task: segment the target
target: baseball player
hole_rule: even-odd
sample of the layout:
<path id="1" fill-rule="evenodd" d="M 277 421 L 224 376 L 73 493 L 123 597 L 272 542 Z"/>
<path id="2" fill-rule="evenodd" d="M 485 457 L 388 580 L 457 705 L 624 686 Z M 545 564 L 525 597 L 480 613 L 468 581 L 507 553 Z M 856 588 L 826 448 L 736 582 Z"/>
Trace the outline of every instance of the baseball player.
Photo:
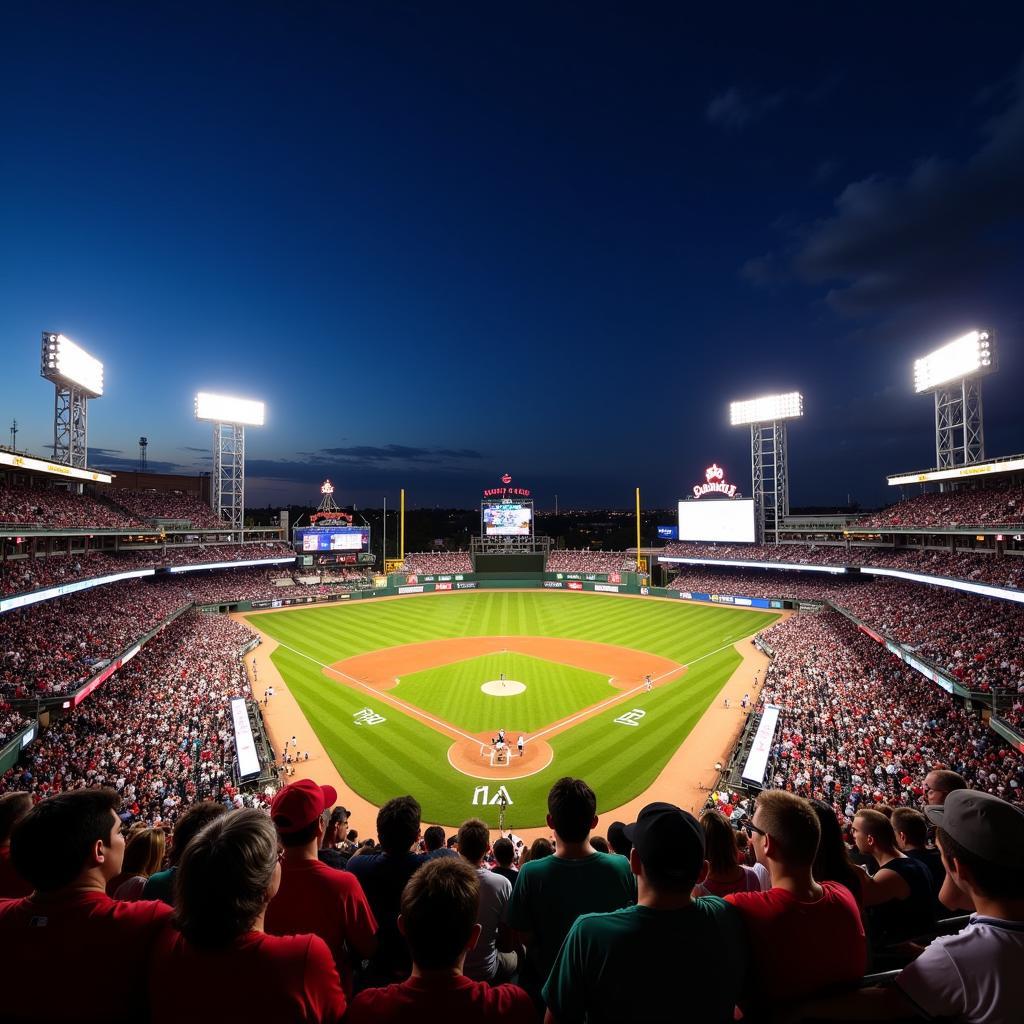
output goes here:
<path id="1" fill-rule="evenodd" d="M 518 752 L 520 757 L 524 756 L 524 749 L 525 741 L 524 737 L 521 733 L 518 738 L 517 744 Z"/>

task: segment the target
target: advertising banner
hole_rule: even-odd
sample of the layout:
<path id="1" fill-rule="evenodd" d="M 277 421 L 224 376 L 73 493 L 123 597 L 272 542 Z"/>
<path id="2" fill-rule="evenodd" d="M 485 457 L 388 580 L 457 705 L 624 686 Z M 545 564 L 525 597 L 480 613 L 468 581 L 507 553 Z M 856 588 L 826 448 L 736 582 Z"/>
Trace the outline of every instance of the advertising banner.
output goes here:
<path id="1" fill-rule="evenodd" d="M 741 776 L 745 783 L 758 787 L 763 787 L 765 773 L 774 738 L 780 711 L 778 705 L 766 704 L 745 764 Z"/>

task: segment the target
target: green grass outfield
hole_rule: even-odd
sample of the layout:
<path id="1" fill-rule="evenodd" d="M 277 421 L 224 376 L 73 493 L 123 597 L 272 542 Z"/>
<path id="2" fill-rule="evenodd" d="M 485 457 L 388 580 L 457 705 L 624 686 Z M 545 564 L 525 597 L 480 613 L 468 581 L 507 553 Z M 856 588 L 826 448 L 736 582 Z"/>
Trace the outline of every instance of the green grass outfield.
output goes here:
<path id="1" fill-rule="evenodd" d="M 413 793 L 423 806 L 424 820 L 454 825 L 475 814 L 496 826 L 497 808 L 472 803 L 478 785 L 489 785 L 491 796 L 499 783 L 470 778 L 453 769 L 446 758 L 451 739 L 374 697 L 330 680 L 321 667 L 355 655 L 403 644 L 467 636 L 543 636 L 605 643 L 650 652 L 691 666 L 679 680 L 606 710 L 550 739 L 555 758 L 549 767 L 530 777 L 505 783 L 512 802 L 505 816 L 508 828 L 543 826 L 547 791 L 555 780 L 566 773 L 586 778 L 598 794 L 600 812 L 622 805 L 650 785 L 741 661 L 731 644 L 770 625 L 778 615 L 695 604 L 576 593 L 480 591 L 332 605 L 249 617 L 252 624 L 279 642 L 273 661 L 347 784 L 375 806 L 398 794 Z M 411 702 L 442 701 L 456 664 L 437 671 L 438 694 Z M 352 716 L 369 706 L 387 719 L 377 726 L 355 726 Z M 614 718 L 633 707 L 647 712 L 637 727 L 617 725 Z M 488 698 L 477 689 L 481 701 L 499 703 L 516 698 Z M 545 672 L 567 667 L 544 661 Z M 392 694 L 404 699 L 405 679 Z M 596 702 L 583 696 L 583 707 Z"/>

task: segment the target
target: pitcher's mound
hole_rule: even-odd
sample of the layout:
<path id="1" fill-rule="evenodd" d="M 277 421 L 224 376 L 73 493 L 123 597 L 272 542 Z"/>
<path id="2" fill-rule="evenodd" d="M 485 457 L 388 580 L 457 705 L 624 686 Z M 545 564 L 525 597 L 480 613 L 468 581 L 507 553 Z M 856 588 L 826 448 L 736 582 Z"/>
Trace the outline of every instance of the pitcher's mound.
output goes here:
<path id="1" fill-rule="evenodd" d="M 485 682 L 481 687 L 482 692 L 489 695 L 498 697 L 515 695 L 526 691 L 526 685 L 522 682 L 511 680 L 499 681 L 498 680 Z"/>

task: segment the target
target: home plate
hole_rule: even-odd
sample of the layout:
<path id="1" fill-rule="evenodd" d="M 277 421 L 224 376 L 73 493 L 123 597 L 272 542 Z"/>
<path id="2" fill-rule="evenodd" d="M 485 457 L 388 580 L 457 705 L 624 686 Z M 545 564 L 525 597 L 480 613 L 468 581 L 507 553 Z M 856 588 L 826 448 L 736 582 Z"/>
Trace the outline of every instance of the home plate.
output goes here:
<path id="1" fill-rule="evenodd" d="M 521 682 L 513 680 L 493 680 L 484 683 L 481 687 L 481 691 L 489 695 L 502 697 L 515 695 L 526 691 L 526 685 Z"/>

